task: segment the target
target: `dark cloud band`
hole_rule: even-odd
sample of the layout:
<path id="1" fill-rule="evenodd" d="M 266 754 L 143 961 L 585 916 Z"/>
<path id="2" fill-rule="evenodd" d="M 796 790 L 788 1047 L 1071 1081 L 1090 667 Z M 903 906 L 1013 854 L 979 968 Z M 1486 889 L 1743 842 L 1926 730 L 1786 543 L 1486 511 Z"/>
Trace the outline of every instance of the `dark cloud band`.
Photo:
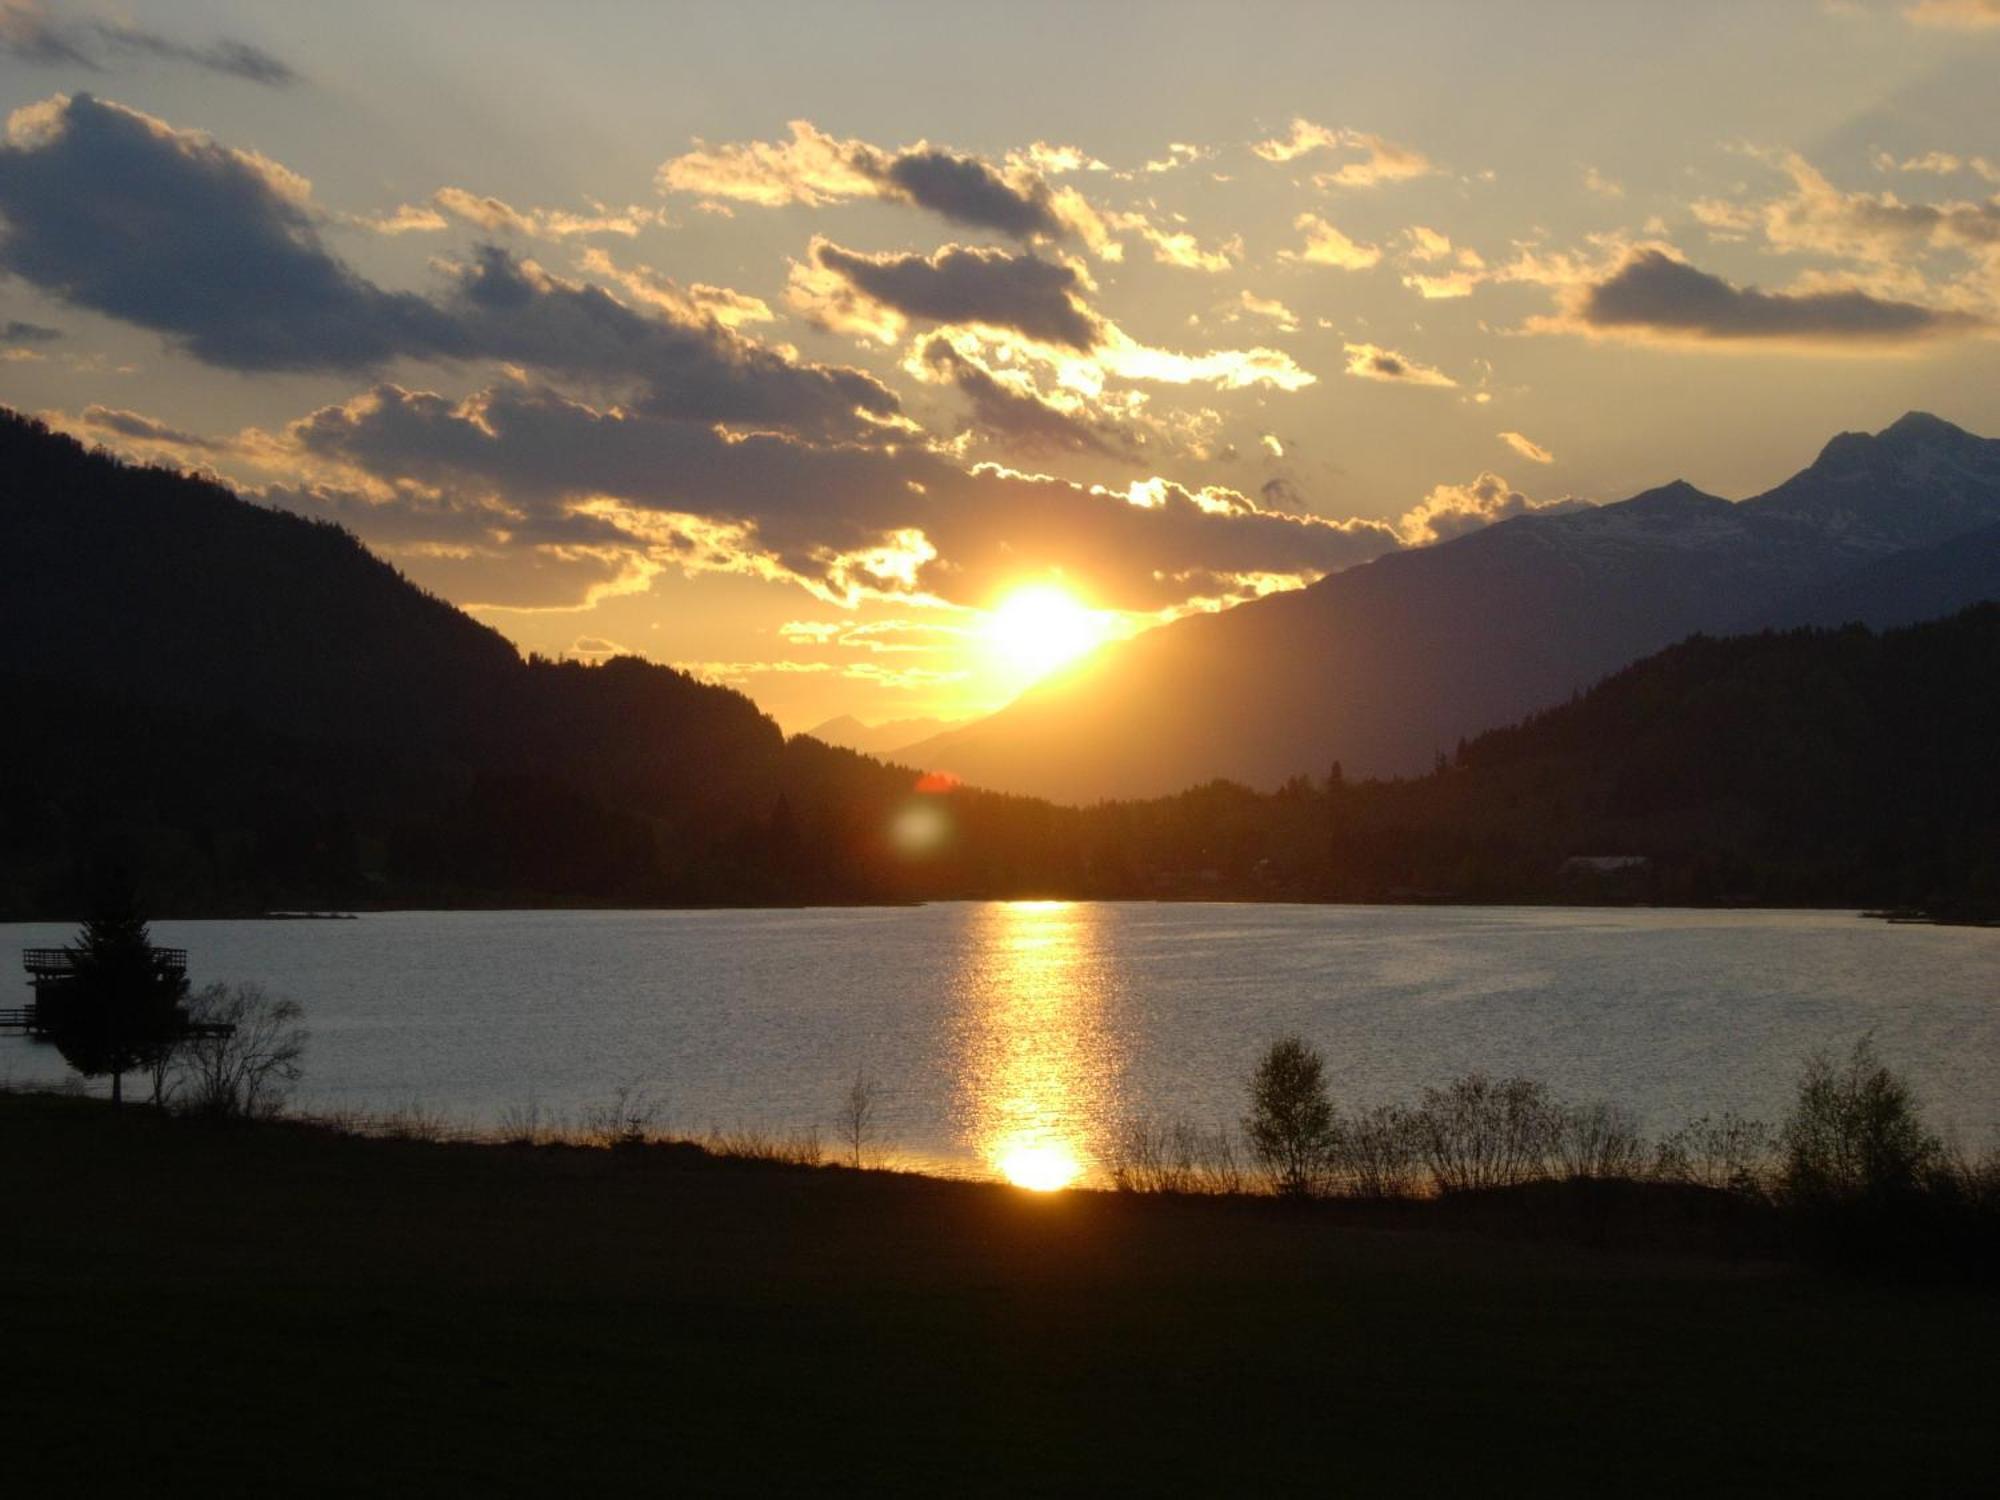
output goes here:
<path id="1" fill-rule="evenodd" d="M 980 324 L 1014 331 L 1042 343 L 1088 352 L 1102 340 L 1104 325 L 1073 296 L 1082 284 L 1074 268 L 1030 254 L 949 245 L 928 257 L 916 253 L 869 255 L 817 240 L 812 251 L 816 263 L 874 301 L 906 317 L 946 325 Z"/>
<path id="2" fill-rule="evenodd" d="M 1640 331 L 1717 341 L 1897 342 L 1972 330 L 1981 324 L 1969 315 L 1880 298 L 1858 290 L 1771 294 L 1752 287 L 1739 287 L 1656 250 L 1639 251 L 1606 280 L 1589 288 L 1578 309 L 1579 320 L 1589 328 L 1607 331 Z"/>
<path id="3" fill-rule="evenodd" d="M 574 377 L 636 385 L 649 412 L 691 420 L 776 425 L 815 435 L 865 437 L 900 410 L 893 392 L 862 371 L 795 362 L 697 312 L 682 319 L 644 314 L 595 287 L 564 281 L 492 245 L 483 247 L 438 297 L 384 290 L 354 272 L 323 244 L 305 183 L 274 163 L 81 93 L 18 111 L 0 155 L 0 266 L 52 295 L 160 333 L 205 363 L 238 370 L 363 371 L 400 357 L 434 360 L 504 360 Z"/>
<path id="4" fill-rule="evenodd" d="M 186 64 L 216 74 L 270 87 L 286 87 L 299 81 L 299 74 L 286 62 L 260 47 L 227 37 L 205 44 L 192 44 L 128 22 L 58 20 L 30 0 L 0 5 L 0 52 L 34 65 L 79 67 L 92 72 L 104 71 L 111 57 L 139 57 Z"/>

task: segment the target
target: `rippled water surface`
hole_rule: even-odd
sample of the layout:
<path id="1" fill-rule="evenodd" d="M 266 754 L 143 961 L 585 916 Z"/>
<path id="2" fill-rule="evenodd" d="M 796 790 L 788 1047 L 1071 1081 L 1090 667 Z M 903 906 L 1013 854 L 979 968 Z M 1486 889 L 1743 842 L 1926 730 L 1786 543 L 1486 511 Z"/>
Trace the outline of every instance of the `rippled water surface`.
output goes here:
<path id="1" fill-rule="evenodd" d="M 877 1136 L 902 1157 L 934 1166 L 1052 1176 L 1093 1166 L 1115 1121 L 1132 1113 L 1234 1120 L 1253 1056 L 1271 1036 L 1295 1030 L 1322 1046 L 1343 1103 L 1384 1103 L 1469 1068 L 1540 1076 L 1568 1095 L 1623 1100 L 1657 1130 L 1726 1106 L 1776 1118 L 1802 1055 L 1874 1031 L 1880 1051 L 1915 1079 L 1935 1119 L 1979 1147 L 2000 1133 L 2000 931 L 1886 925 L 1832 913 L 1031 903 L 799 911 L 394 913 L 347 921 L 158 922 L 155 941 L 190 948 L 192 979 L 255 980 L 305 1003 L 312 1032 L 302 1103 L 315 1108 L 394 1109 L 417 1103 L 467 1124 L 493 1124 L 512 1105 L 571 1115 L 625 1083 L 644 1085 L 674 1128 L 833 1129 L 843 1091 L 859 1069 L 883 1082 Z M 64 1068 L 49 1049 L 0 1038 L 0 1079 L 60 1078 Z M 7 950 L 67 941 L 69 926 L 0 925 Z"/>

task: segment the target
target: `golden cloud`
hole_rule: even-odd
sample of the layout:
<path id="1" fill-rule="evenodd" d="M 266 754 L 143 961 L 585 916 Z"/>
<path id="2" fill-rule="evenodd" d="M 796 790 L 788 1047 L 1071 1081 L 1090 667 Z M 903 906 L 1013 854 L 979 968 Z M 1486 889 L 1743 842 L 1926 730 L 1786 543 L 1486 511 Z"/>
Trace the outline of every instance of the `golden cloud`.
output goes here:
<path id="1" fill-rule="evenodd" d="M 1294 226 L 1306 234 L 1306 242 L 1302 251 L 1281 251 L 1281 258 L 1306 263 L 1331 266 L 1347 270 L 1366 270 L 1378 264 L 1383 255 L 1378 246 L 1356 242 L 1323 218 L 1309 212 L 1298 215 Z"/>
<path id="2" fill-rule="evenodd" d="M 1457 381 L 1439 370 L 1397 352 L 1372 343 L 1350 343 L 1343 345 L 1347 358 L 1346 373 L 1352 376 L 1376 381 L 1425 387 L 1446 388 L 1456 387 Z"/>

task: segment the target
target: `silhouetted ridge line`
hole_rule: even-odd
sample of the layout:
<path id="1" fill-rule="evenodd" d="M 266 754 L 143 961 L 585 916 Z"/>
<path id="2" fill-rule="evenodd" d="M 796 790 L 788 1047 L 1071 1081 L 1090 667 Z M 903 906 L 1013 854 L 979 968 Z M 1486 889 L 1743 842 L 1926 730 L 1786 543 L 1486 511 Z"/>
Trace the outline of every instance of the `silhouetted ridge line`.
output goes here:
<path id="1" fill-rule="evenodd" d="M 1879 626 L 1907 623 L 2000 595 L 2000 571 L 1980 555 L 1960 560 L 1948 580 L 1892 569 L 1863 576 L 1887 560 L 2000 526 L 2000 443 L 1915 412 L 1876 435 L 1846 434 L 1831 441 L 1812 465 L 1762 496 L 1732 504 L 1679 479 L 1614 505 L 1518 517 L 1442 543 L 1382 556 L 1295 592 L 1269 596 L 1217 615 L 1188 618 L 1121 644 L 1032 689 L 1000 713 L 907 749 L 909 759 L 983 784 L 1070 801 L 1154 795 L 1220 775 L 1266 789 L 1340 759 L 1352 773 L 1405 774 L 1428 766 L 1439 748 L 1563 698 L 1609 672 L 1692 633 L 1848 619 Z M 1837 598 L 1853 614 L 1829 616 Z"/>
<path id="2" fill-rule="evenodd" d="M 1860 627 L 1688 640 L 1509 728 L 1430 747 L 1431 775 L 1373 782 L 1333 757 L 1265 794 L 1214 778 L 1164 797 L 1080 809 L 968 789 L 934 797 L 945 836 L 912 855 L 892 835 L 915 796 L 916 773 L 781 731 L 742 695 L 630 657 L 595 666 L 520 659 L 502 638 L 413 586 L 340 529 L 261 509 L 208 482 L 118 463 L 18 418 L 1 418 L 0 689 L 18 712 L 0 746 L 0 913 L 74 916 L 81 874 L 113 855 L 139 875 L 160 914 L 395 905 L 873 901 L 953 897 L 1212 897 L 1367 900 L 1615 900 L 1912 906 L 1969 915 L 2000 907 L 2000 722 L 1990 683 L 2000 652 L 2000 605 L 1880 636 Z M 1350 584 L 1293 595 L 1283 611 L 1236 611 L 1134 641 L 1129 659 L 1202 653 L 1210 678 L 1236 663 L 1237 614 L 1261 621 L 1367 603 L 1351 620 L 1378 624 L 1443 547 L 1349 574 Z M 1951 566 L 2000 549 L 1999 526 L 1955 547 L 1891 554 L 1855 576 L 1857 597 L 1964 588 Z M 1535 517 L 1451 545 L 1548 580 L 1535 558 L 1576 534 Z M 1467 666 L 1492 671 L 1551 642 L 1496 621 Z M 1206 705 L 1220 744 L 1243 732 L 1226 691 Z M 1454 640 L 1405 615 L 1411 650 L 1449 650 Z M 1752 508 L 1715 502 L 1731 525 L 1761 524 Z"/>

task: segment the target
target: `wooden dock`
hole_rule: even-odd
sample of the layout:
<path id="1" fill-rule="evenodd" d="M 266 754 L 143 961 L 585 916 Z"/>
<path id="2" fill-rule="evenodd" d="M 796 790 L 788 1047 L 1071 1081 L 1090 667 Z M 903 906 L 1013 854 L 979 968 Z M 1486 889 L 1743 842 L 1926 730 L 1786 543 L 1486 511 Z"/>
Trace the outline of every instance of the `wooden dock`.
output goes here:
<path id="1" fill-rule="evenodd" d="M 31 948 L 23 950 L 23 966 L 36 993 L 36 1002 L 20 1007 L 0 1008 L 0 1034 L 21 1034 L 40 1039 L 48 1034 L 40 1003 L 45 990 L 57 992 L 76 975 L 75 954 L 68 948 Z M 188 960 L 188 950 L 175 948 L 153 948 L 153 958 L 161 971 L 185 979 Z M 229 1023 L 185 1022 L 179 1036 L 185 1039 L 226 1037 L 234 1034 L 235 1027 Z"/>

